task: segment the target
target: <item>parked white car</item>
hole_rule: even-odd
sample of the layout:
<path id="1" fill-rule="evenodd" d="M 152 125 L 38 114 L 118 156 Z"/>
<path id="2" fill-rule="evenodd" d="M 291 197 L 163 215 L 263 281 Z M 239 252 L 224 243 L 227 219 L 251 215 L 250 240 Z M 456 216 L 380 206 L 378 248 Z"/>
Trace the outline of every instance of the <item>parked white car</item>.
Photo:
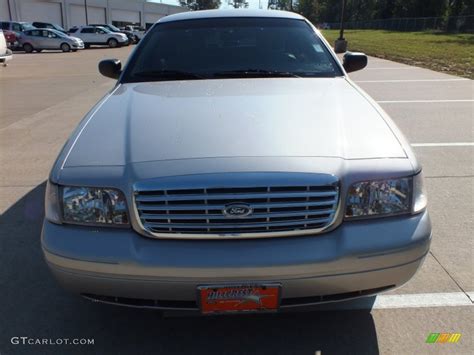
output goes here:
<path id="1" fill-rule="evenodd" d="M 103 27 L 93 26 L 81 26 L 77 27 L 74 27 L 69 30 L 69 34 L 81 39 L 84 43 L 85 47 L 88 48 L 92 45 L 107 45 L 112 48 L 129 44 L 128 43 L 128 39 L 125 34 L 113 32 Z"/>
<path id="2" fill-rule="evenodd" d="M 7 66 L 7 62 L 12 59 L 12 51 L 9 49 L 7 47 L 6 41 L 2 30 L 0 30 L 0 63 L 3 63 L 3 66 Z"/>

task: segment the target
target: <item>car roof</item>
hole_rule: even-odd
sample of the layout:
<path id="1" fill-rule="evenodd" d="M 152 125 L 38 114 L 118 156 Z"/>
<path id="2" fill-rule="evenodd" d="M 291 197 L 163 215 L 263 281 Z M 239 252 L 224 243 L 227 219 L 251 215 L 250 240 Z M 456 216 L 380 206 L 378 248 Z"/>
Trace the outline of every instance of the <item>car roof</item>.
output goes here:
<path id="1" fill-rule="evenodd" d="M 233 9 L 231 10 L 211 10 L 191 11 L 174 14 L 162 18 L 158 21 L 159 23 L 178 21 L 196 19 L 215 18 L 238 17 L 255 17 L 278 18 L 297 19 L 301 20 L 305 18 L 300 15 L 292 12 L 275 10 L 260 10 L 238 9 Z"/>

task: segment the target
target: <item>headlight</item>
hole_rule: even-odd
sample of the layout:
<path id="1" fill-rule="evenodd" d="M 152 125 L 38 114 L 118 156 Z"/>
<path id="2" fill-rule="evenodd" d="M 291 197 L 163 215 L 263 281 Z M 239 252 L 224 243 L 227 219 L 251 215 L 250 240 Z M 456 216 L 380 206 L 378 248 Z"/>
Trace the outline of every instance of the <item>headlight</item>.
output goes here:
<path id="1" fill-rule="evenodd" d="M 104 188 L 72 187 L 62 187 L 63 221 L 67 223 L 90 224 L 104 224 L 121 225 L 128 224 L 127 205 L 123 193 L 116 189 Z"/>
<path id="2" fill-rule="evenodd" d="M 121 226 L 129 224 L 127 205 L 126 200 L 122 192 L 116 189 L 108 188 L 79 187 L 57 186 L 48 182 L 46 201 L 46 218 L 52 222 L 57 223 L 62 223 L 100 225 Z"/>
<path id="3" fill-rule="evenodd" d="M 423 186 L 423 179 L 421 173 L 414 177 L 358 182 L 350 187 L 347 198 L 345 218 L 358 218 L 394 215 L 408 213 L 416 213 L 421 211 L 426 208 L 427 201 L 425 192 Z"/>

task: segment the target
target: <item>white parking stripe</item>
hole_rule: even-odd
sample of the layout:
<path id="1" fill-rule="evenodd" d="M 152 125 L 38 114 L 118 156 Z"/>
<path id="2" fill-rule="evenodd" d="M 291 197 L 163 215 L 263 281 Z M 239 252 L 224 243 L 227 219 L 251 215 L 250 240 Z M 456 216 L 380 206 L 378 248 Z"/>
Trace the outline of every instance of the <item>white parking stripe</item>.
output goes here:
<path id="1" fill-rule="evenodd" d="M 463 99 L 461 100 L 408 100 L 388 101 L 377 101 L 377 103 L 384 104 L 389 104 L 408 103 L 451 103 L 470 102 L 474 102 L 474 100 L 472 99 Z"/>
<path id="2" fill-rule="evenodd" d="M 452 143 L 414 143 L 410 145 L 413 147 L 459 147 L 470 146 L 474 146 L 474 143 L 472 142 L 454 142 Z"/>
<path id="3" fill-rule="evenodd" d="M 464 78 L 457 78 L 453 79 L 418 79 L 398 80 L 358 80 L 354 82 L 358 83 L 394 83 L 425 82 L 453 82 L 470 81 L 470 79 Z"/>
<path id="4" fill-rule="evenodd" d="M 469 297 L 463 292 L 455 292 L 451 293 L 436 293 L 414 294 L 390 295 L 381 295 L 377 297 L 373 306 L 372 309 L 384 309 L 407 308 L 443 307 L 462 306 L 472 306 L 473 303 Z"/>

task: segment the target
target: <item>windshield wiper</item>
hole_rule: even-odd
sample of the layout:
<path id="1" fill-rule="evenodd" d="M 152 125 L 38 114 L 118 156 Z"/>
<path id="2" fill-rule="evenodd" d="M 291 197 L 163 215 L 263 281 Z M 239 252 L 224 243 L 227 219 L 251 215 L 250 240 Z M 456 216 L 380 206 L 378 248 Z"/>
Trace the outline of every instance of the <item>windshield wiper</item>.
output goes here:
<path id="1" fill-rule="evenodd" d="M 173 80 L 196 79 L 204 79 L 204 77 L 198 74 L 190 72 L 175 70 L 151 70 L 149 71 L 143 71 L 132 74 L 133 76 L 146 79 L 156 79 Z"/>
<path id="2" fill-rule="evenodd" d="M 276 71 L 260 69 L 248 69 L 244 70 L 225 71 L 213 73 L 214 77 L 288 77 L 299 78 L 300 76 L 294 73 L 282 71 Z"/>

